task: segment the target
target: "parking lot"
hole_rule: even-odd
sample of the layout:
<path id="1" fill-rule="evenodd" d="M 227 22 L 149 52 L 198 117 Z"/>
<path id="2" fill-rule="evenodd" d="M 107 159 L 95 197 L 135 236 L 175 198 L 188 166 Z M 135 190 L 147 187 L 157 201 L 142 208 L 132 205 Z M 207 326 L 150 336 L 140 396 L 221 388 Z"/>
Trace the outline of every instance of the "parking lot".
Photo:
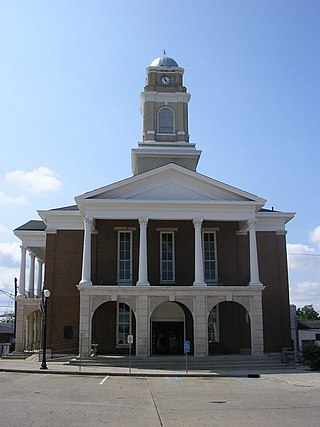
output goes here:
<path id="1" fill-rule="evenodd" d="M 260 378 L 234 377 L 191 378 L 185 377 L 120 377 L 99 375 L 94 376 L 61 375 L 46 373 L 22 373 L 0 372 L 1 426 L 82 426 L 86 425 L 101 426 L 164 426 L 168 427 L 185 426 L 271 426 L 319 426 L 320 408 L 320 376 L 307 377 L 307 374 L 276 377 L 271 375 Z"/>

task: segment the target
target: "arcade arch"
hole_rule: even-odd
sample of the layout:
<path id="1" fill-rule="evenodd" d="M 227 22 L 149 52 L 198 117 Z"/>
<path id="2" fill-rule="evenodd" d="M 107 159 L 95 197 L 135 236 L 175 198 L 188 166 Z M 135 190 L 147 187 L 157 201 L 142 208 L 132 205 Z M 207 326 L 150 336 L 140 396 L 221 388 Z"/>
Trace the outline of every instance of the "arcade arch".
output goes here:
<path id="1" fill-rule="evenodd" d="M 101 355 L 107 355 L 116 354 L 114 355 L 128 354 L 129 350 L 129 346 L 127 342 L 127 338 L 128 334 L 136 336 L 136 321 L 134 312 L 130 306 L 125 302 L 121 302 L 109 301 L 110 302 L 105 302 L 98 306 L 94 313 L 93 312 L 91 327 L 91 344 L 97 344 L 97 353 Z M 132 348 L 132 353 L 135 354 L 135 338 Z"/>
<path id="2" fill-rule="evenodd" d="M 187 307 L 182 303 L 169 301 L 159 304 L 153 311 L 150 319 L 151 325 L 151 355 L 176 355 L 183 354 L 183 343 L 187 338 L 191 343 L 191 350 L 193 353 L 193 318 L 191 313 Z"/>
<path id="3" fill-rule="evenodd" d="M 251 326 L 250 315 L 244 306 L 237 302 L 231 301 L 225 301 L 217 304 L 211 308 L 208 317 L 208 343 L 209 355 L 222 354 L 251 354 Z"/>

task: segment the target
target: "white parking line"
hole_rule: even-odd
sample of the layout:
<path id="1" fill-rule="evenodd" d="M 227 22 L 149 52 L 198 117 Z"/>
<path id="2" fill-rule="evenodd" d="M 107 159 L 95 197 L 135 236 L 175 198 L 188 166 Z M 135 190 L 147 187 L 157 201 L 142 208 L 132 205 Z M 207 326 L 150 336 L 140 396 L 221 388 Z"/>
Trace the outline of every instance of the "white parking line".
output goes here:
<path id="1" fill-rule="evenodd" d="M 168 382 L 170 385 L 174 385 L 173 380 L 172 382 L 171 378 L 167 377 L 165 377 Z"/>
<path id="2" fill-rule="evenodd" d="M 109 378 L 109 375 L 105 377 L 99 384 L 99 385 L 103 385 L 105 381 Z"/>
<path id="3" fill-rule="evenodd" d="M 37 376 L 37 377 L 30 380 L 30 382 L 32 382 L 40 380 L 50 375 L 51 374 L 45 374 L 43 375 Z"/>
<path id="4" fill-rule="evenodd" d="M 181 386 L 185 386 L 186 384 L 185 382 L 178 377 L 175 377 L 175 379 Z M 168 382 L 171 386 L 175 386 L 177 384 L 169 377 L 165 377 Z"/>
<path id="5" fill-rule="evenodd" d="M 178 377 L 175 377 L 178 382 L 182 385 L 185 385 L 185 382 Z"/>

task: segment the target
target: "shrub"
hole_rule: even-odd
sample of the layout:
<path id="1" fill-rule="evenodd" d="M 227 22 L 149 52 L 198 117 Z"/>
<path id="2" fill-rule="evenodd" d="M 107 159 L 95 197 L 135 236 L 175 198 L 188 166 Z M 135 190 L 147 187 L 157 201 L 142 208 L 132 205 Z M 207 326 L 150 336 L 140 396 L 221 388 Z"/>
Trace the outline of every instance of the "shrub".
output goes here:
<path id="1" fill-rule="evenodd" d="M 303 358 L 309 366 L 310 366 L 311 370 L 320 370 L 320 346 L 319 346 L 315 343 L 311 343 L 302 348 L 302 354 Z"/>

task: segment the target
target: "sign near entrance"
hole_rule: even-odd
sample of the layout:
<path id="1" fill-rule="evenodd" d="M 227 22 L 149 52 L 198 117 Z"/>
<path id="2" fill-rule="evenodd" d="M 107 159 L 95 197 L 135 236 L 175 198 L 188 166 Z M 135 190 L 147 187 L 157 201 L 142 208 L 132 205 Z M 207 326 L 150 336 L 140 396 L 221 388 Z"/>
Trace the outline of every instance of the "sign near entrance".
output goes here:
<path id="1" fill-rule="evenodd" d="M 190 353 L 190 340 L 184 340 L 184 353 Z"/>
<path id="2" fill-rule="evenodd" d="M 128 335 L 127 338 L 127 343 L 129 344 L 133 344 L 133 335 Z"/>

